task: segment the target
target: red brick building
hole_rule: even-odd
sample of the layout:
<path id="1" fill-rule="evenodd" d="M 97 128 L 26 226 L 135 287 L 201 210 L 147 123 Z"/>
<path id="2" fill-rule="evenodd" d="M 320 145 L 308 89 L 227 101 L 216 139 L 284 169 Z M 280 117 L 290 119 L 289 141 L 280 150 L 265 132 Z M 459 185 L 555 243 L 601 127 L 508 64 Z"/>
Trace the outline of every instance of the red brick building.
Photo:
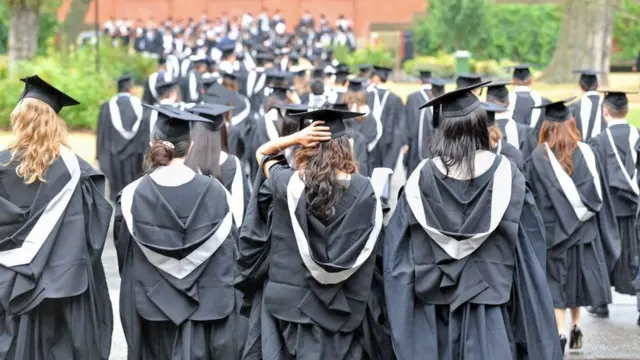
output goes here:
<path id="1" fill-rule="evenodd" d="M 367 36 L 371 24 L 398 23 L 409 23 L 415 14 L 424 11 L 426 6 L 426 0 L 99 0 L 99 18 L 102 23 L 110 17 L 135 19 L 139 18 L 146 19 L 153 15 L 156 19 L 163 19 L 170 15 L 176 18 L 185 18 L 191 16 L 198 19 L 203 13 L 213 18 L 219 16 L 224 12 L 231 18 L 249 11 L 255 16 L 264 8 L 268 9 L 270 16 L 278 8 L 285 19 L 290 29 L 298 22 L 301 16 L 307 9 L 313 14 L 317 21 L 321 13 L 324 13 L 332 24 L 340 14 L 353 21 L 357 36 Z M 87 23 L 93 23 L 95 5 L 91 4 L 85 18 Z M 68 7 L 70 0 L 66 0 L 60 11 L 64 13 Z"/>

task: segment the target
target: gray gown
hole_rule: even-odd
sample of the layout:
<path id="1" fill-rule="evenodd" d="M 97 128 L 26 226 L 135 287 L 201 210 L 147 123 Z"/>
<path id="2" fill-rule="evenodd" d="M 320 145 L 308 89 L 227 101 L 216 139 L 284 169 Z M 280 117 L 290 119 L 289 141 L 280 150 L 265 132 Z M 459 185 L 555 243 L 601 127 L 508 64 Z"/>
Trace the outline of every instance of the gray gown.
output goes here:
<path id="1" fill-rule="evenodd" d="M 609 192 L 606 186 L 602 186 L 601 167 L 588 145 L 579 142 L 579 146 L 572 155 L 573 171 L 569 177 L 561 168 L 555 171 L 551 159 L 555 160 L 555 155 L 551 155 L 544 144 L 539 146 L 533 153 L 526 167 L 532 191 L 544 220 L 547 244 L 547 277 L 554 302 L 554 307 L 559 309 L 605 305 L 611 302 L 611 294 L 609 274 L 620 255 L 620 244 L 617 225 Z M 580 197 L 571 196 L 572 192 Z"/>
<path id="2" fill-rule="evenodd" d="M 523 157 L 519 149 L 510 144 L 503 140 L 501 140 L 492 150 L 493 153 L 504 156 L 515 164 L 518 169 L 524 174 L 524 162 Z"/>
<path id="3" fill-rule="evenodd" d="M 254 186 L 254 192 L 239 239 L 240 256 L 237 261 L 239 273 L 235 285 L 244 292 L 245 304 L 250 304 L 250 328 L 243 359 L 303 360 L 393 359 L 390 341 L 384 328 L 385 319 L 380 272 L 376 273 L 377 243 L 381 233 L 382 208 L 379 198 L 368 179 L 358 174 L 353 175 L 336 207 L 336 214 L 325 221 L 307 212 L 303 183 L 293 169 L 288 167 L 284 158 L 280 157 L 279 162 L 271 167 L 269 181 L 260 171 Z"/>
<path id="4" fill-rule="evenodd" d="M 409 149 L 405 157 L 405 165 L 407 169 L 407 174 L 411 174 L 421 161 L 429 157 L 428 147 L 435 132 L 432 123 L 433 112 L 431 108 L 418 109 L 420 106 L 429 100 L 426 90 L 422 90 L 410 95 L 407 99 L 405 122 L 405 136 L 408 143 Z"/>
<path id="5" fill-rule="evenodd" d="M 602 110 L 601 95 L 597 92 L 587 92 L 582 98 L 571 105 L 570 108 L 575 120 L 577 129 L 580 131 L 583 141 L 587 141 L 601 133 L 606 127 L 606 123 L 602 114 Z"/>
<path id="6" fill-rule="evenodd" d="M 410 177 L 386 230 L 384 242 L 384 288 L 395 353 L 399 360 L 437 359 L 450 360 L 477 359 L 521 359 L 562 360 L 551 297 L 544 273 L 545 249 L 542 220 L 522 174 L 504 157 L 485 152 L 481 165 L 476 156 L 476 171 L 482 167 L 489 169 L 472 180 L 460 180 L 444 176 L 445 170 L 432 159 L 423 161 Z"/>
<path id="7" fill-rule="evenodd" d="M 109 359 L 114 318 L 101 258 L 113 209 L 104 197 L 105 179 L 88 164 L 67 149 L 63 149 L 60 157 L 50 166 L 45 175 L 47 181 L 25 185 L 22 178 L 17 177 L 15 164 L 0 167 L 0 282 L 0 358 L 25 360 L 90 359 Z M 7 150 L 0 152 L 0 164 L 9 163 L 10 155 Z"/>
<path id="8" fill-rule="evenodd" d="M 507 128 L 508 124 L 508 120 L 503 120 L 497 119 L 495 122 L 503 134 L 503 140 L 519 149 L 524 160 L 527 160 L 535 149 L 537 145 L 537 140 L 533 130 L 529 127 L 520 123 L 515 122 L 515 133 L 513 134 Z M 509 138 L 517 134 L 517 139 Z"/>
<path id="9" fill-rule="evenodd" d="M 381 120 L 383 129 L 383 133 L 377 145 L 381 151 L 381 163 L 376 167 L 385 167 L 391 169 L 395 169 L 401 148 L 408 142 L 405 136 L 406 133 L 404 129 L 406 125 L 404 104 L 399 96 L 387 89 L 377 88 L 382 108 Z"/>
<path id="10" fill-rule="evenodd" d="M 636 173 L 638 168 L 637 154 L 639 150 L 638 131 L 634 126 L 626 124 L 612 125 L 598 136 L 592 138 L 590 142 L 594 149 L 602 167 L 604 182 L 610 193 L 614 211 L 616 216 L 621 244 L 621 256 L 614 266 L 610 276 L 612 285 L 617 292 L 634 296 L 640 289 L 638 276 L 640 253 L 640 241 L 638 237 L 637 223 L 639 198 Z M 615 151 L 611 145 L 615 143 Z"/>
<path id="11" fill-rule="evenodd" d="M 182 165 L 164 166 L 124 188 L 118 200 L 114 226 L 114 238 L 121 277 L 120 304 L 121 319 L 128 347 L 128 360 L 153 360 L 239 359 L 245 339 L 247 320 L 240 315 L 240 297 L 233 287 L 236 231 L 233 216 L 225 190 L 217 180 L 196 173 Z"/>
<path id="12" fill-rule="evenodd" d="M 138 98 L 119 95 L 101 106 L 97 131 L 97 144 L 96 154 L 101 170 L 107 177 L 110 189 L 110 200 L 114 202 L 118 193 L 127 185 L 142 175 L 144 158 L 149 146 L 150 122 L 149 111 L 144 111 Z"/>

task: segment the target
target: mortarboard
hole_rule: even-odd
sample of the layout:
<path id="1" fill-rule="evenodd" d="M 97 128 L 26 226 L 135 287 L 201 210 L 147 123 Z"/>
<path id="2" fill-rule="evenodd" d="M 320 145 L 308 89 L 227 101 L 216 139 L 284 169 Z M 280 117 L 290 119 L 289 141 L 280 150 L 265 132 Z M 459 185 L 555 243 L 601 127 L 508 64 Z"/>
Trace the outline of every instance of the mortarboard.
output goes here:
<path id="1" fill-rule="evenodd" d="M 242 109 L 246 106 L 245 101 L 243 96 L 239 94 L 228 89 L 222 85 L 218 83 L 212 83 L 206 92 L 205 102 L 210 103 L 226 105 L 230 105 L 234 107 L 234 109 Z"/>
<path id="2" fill-rule="evenodd" d="M 495 114 L 498 113 L 508 111 L 508 108 L 506 108 L 497 104 L 490 102 L 484 102 L 482 103 L 482 107 L 487 113 L 487 121 L 489 127 L 495 123 Z"/>
<path id="3" fill-rule="evenodd" d="M 296 114 L 291 114 L 290 117 L 302 120 L 306 119 L 313 120 L 320 120 L 324 121 L 324 125 L 330 127 L 331 137 L 333 139 L 346 135 L 346 127 L 344 120 L 363 116 L 366 114 L 357 112 L 343 111 L 325 108 Z"/>
<path id="4" fill-rule="evenodd" d="M 394 70 L 391 68 L 380 66 L 374 66 L 374 70 L 376 74 L 378 74 L 381 78 L 386 79 L 390 76 L 388 75 Z"/>
<path id="5" fill-rule="evenodd" d="M 458 89 L 469 87 L 482 82 L 480 76 L 475 74 L 467 73 L 462 73 L 457 76 L 456 80 L 456 84 Z"/>
<path id="6" fill-rule="evenodd" d="M 361 71 L 359 72 L 367 72 L 371 70 L 372 69 L 372 65 L 370 64 L 361 64 L 356 67 Z"/>
<path id="7" fill-rule="evenodd" d="M 231 72 L 223 71 L 221 71 L 221 74 L 223 78 L 226 78 L 230 80 L 236 81 L 237 79 L 237 75 Z"/>
<path id="8" fill-rule="evenodd" d="M 506 86 L 513 84 L 509 81 L 498 81 L 496 82 L 492 82 L 486 86 L 487 88 L 487 101 L 491 101 L 496 100 L 502 102 L 506 100 L 508 101 L 509 95 L 509 91 Z"/>
<path id="9" fill-rule="evenodd" d="M 210 123 L 204 123 L 206 128 L 211 131 L 217 131 L 221 129 L 224 125 L 225 121 L 224 114 L 234 109 L 232 106 L 223 105 L 219 104 L 206 103 L 204 104 L 200 104 L 187 109 L 185 110 L 191 113 L 205 118 L 211 121 Z"/>
<path id="10" fill-rule="evenodd" d="M 544 110 L 544 120 L 548 121 L 561 123 L 570 119 L 571 117 L 571 110 L 565 105 L 569 102 L 576 98 L 572 97 L 567 99 L 559 101 L 549 103 L 534 107 L 535 108 L 539 108 Z"/>
<path id="11" fill-rule="evenodd" d="M 350 79 L 348 85 L 348 90 L 351 91 L 357 92 L 365 90 L 364 89 L 364 84 L 367 80 L 366 78 L 358 77 L 356 78 Z"/>
<path id="12" fill-rule="evenodd" d="M 235 43 L 231 41 L 226 41 L 228 42 L 224 42 L 218 45 L 218 49 L 225 55 L 227 56 L 231 54 L 235 51 L 236 45 Z"/>
<path id="13" fill-rule="evenodd" d="M 289 54 L 289 59 L 295 62 L 299 61 L 300 56 L 297 52 L 293 52 Z"/>
<path id="14" fill-rule="evenodd" d="M 432 72 L 428 70 L 420 70 L 419 73 L 420 80 L 424 82 L 428 82 L 432 77 Z"/>
<path id="15" fill-rule="evenodd" d="M 160 92 L 164 92 L 172 87 L 177 85 L 177 79 L 172 78 L 171 74 L 168 72 L 162 72 L 158 74 L 156 82 L 156 90 Z"/>
<path id="16" fill-rule="evenodd" d="M 132 75 L 128 74 L 125 74 L 117 78 L 117 82 L 118 88 L 121 88 L 128 83 L 133 79 Z"/>
<path id="17" fill-rule="evenodd" d="M 434 77 L 430 79 L 430 80 L 432 88 L 432 92 L 435 93 L 444 93 L 445 89 L 445 86 L 449 83 L 443 79 L 436 77 Z"/>
<path id="18" fill-rule="evenodd" d="M 486 82 L 482 82 L 468 87 L 460 88 L 442 95 L 433 99 L 418 108 L 421 109 L 427 107 L 433 107 L 433 123 L 434 129 L 438 127 L 440 120 L 439 118 L 459 117 L 467 115 L 473 111 L 481 105 L 480 101 L 471 91 L 491 83 L 488 81 Z"/>
<path id="19" fill-rule="evenodd" d="M 312 71 L 312 78 L 316 79 L 320 78 L 319 79 L 326 77 L 325 68 L 323 67 L 315 67 Z"/>
<path id="20" fill-rule="evenodd" d="M 165 57 L 159 57 L 158 60 L 158 65 L 165 65 L 167 60 L 166 59 Z"/>
<path id="21" fill-rule="evenodd" d="M 584 69 L 574 70 L 573 73 L 576 74 L 580 74 L 580 78 L 579 81 L 588 87 L 592 87 L 593 85 L 597 84 L 598 80 L 597 75 L 601 73 L 593 69 L 587 68 L 588 69 Z"/>
<path id="22" fill-rule="evenodd" d="M 19 99 L 20 100 L 27 98 L 35 98 L 47 104 L 58 114 L 63 107 L 79 105 L 80 103 L 63 92 L 46 82 L 37 75 L 32 76 L 20 79 L 25 83 L 25 88 Z"/>
<path id="23" fill-rule="evenodd" d="M 281 117 L 286 118 L 292 118 L 291 115 L 296 114 L 307 112 L 309 111 L 309 106 L 305 104 L 279 104 L 275 105 Z M 293 119 L 299 121 L 299 130 L 304 128 L 308 124 L 305 119 Z"/>
<path id="24" fill-rule="evenodd" d="M 188 139 L 192 122 L 202 122 L 212 124 L 211 120 L 205 118 L 170 106 L 156 106 L 145 104 L 142 105 L 145 107 L 157 111 L 158 115 L 154 130 L 161 135 L 158 138 L 172 142 L 176 142 Z"/>
<path id="25" fill-rule="evenodd" d="M 261 52 L 256 55 L 256 59 L 261 61 L 265 63 L 272 62 L 274 61 L 274 56 L 268 53 L 262 52 Z"/>
<path id="26" fill-rule="evenodd" d="M 615 110 L 622 111 L 626 110 L 628 107 L 628 102 L 627 94 L 636 94 L 639 92 L 634 92 L 619 90 L 608 89 L 606 90 L 598 91 L 605 94 L 604 96 L 603 103 L 611 107 Z"/>
<path id="27" fill-rule="evenodd" d="M 346 103 L 334 103 L 336 104 L 331 104 L 331 108 L 335 110 L 345 111 L 349 111 L 349 105 Z"/>
<path id="28" fill-rule="evenodd" d="M 206 74 L 201 77 L 201 81 L 205 89 L 206 90 L 213 84 L 217 82 L 219 78 L 219 77 L 209 73 Z"/>
<path id="29" fill-rule="evenodd" d="M 531 76 L 531 72 L 530 68 L 533 66 L 529 64 L 521 64 L 513 67 L 513 78 L 519 80 L 524 81 L 528 80 Z"/>

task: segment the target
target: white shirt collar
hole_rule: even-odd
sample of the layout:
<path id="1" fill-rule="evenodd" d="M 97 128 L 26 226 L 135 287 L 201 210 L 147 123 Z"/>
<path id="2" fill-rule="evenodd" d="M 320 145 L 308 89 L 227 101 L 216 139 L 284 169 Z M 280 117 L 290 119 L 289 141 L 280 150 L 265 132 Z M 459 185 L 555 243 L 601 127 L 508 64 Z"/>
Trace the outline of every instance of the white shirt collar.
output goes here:
<path id="1" fill-rule="evenodd" d="M 495 113 L 495 120 L 512 120 L 512 111 L 503 111 L 505 112 Z"/>
<path id="2" fill-rule="evenodd" d="M 530 92 L 531 90 L 531 88 L 527 86 L 517 86 L 514 88 L 514 92 Z"/>
<path id="3" fill-rule="evenodd" d="M 583 97 L 592 96 L 600 96 L 600 94 L 599 92 L 595 90 L 590 90 L 592 91 L 588 91 L 584 93 Z"/>
<path id="4" fill-rule="evenodd" d="M 172 101 L 174 100 L 168 99 L 163 99 L 161 100 L 160 100 L 159 104 L 162 105 L 173 105 L 176 104 Z"/>
<path id="5" fill-rule="evenodd" d="M 607 123 L 607 127 L 610 127 L 616 125 L 621 125 L 628 124 L 626 117 L 625 119 L 613 119 L 608 122 Z"/>
<path id="6" fill-rule="evenodd" d="M 421 85 L 420 89 L 422 90 L 429 91 L 432 89 L 432 85 L 430 84 L 425 84 Z"/>
<path id="7" fill-rule="evenodd" d="M 119 97 L 130 97 L 131 95 L 130 93 L 126 92 L 121 92 L 116 95 Z"/>

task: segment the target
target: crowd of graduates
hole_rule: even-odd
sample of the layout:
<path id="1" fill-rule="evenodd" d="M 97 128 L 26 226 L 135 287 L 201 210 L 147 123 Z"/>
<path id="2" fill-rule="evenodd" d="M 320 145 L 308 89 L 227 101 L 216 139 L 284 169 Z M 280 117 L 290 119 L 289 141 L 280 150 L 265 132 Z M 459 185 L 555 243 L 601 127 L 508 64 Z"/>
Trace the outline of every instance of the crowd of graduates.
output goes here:
<path id="1" fill-rule="evenodd" d="M 0 278 L 5 279 L 0 304 L 5 326 L 0 329 L 0 357 L 10 359 L 109 359 L 113 318 L 101 255 L 114 212 L 113 236 L 121 279 L 119 311 L 130 359 L 303 359 L 307 360 L 388 359 L 561 359 L 566 349 L 582 349 L 581 307 L 598 317 L 608 317 L 613 291 L 636 296 L 639 250 L 637 223 L 639 195 L 637 176 L 638 130 L 625 120 L 630 106 L 626 91 L 599 88 L 597 71 L 579 70 L 580 99 L 546 99 L 534 90 L 531 66 L 516 66 L 510 81 L 490 81 L 475 74 L 458 74 L 454 90 L 446 92 L 448 82 L 425 70 L 420 73 L 420 89 L 403 100 L 387 86 L 393 69 L 362 63 L 355 74 L 334 59 L 328 47 L 309 45 L 298 35 L 255 43 L 227 36 L 234 30 L 228 27 L 226 40 L 217 39 L 210 49 L 185 54 L 178 45 L 158 53 L 158 69 L 146 80 L 142 99 L 136 98 L 131 75 L 119 77 L 117 93 L 101 107 L 97 133 L 98 171 L 66 147 L 60 109 L 79 103 L 37 76 L 23 79 L 26 88 L 10 119 L 17 138 L 0 156 L 0 239 Z M 401 190 L 391 186 L 392 175 L 404 166 L 407 177 Z M 179 22 L 174 34 L 197 33 L 189 23 Z M 105 197 L 105 179 L 109 186 L 109 201 Z M 564 322 L 569 309 L 570 327 Z"/>

